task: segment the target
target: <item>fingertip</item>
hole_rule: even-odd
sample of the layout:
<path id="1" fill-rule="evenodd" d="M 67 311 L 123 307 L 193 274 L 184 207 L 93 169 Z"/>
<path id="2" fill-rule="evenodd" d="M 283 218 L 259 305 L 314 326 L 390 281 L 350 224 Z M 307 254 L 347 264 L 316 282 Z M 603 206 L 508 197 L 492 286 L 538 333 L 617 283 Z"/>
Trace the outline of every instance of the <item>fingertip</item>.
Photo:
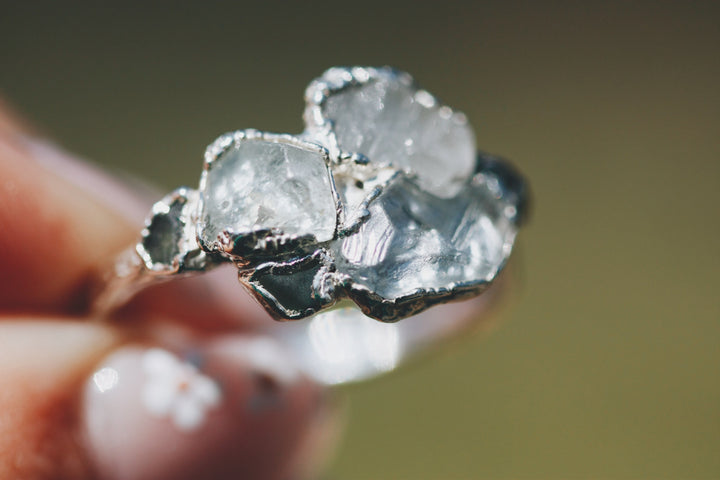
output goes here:
<path id="1" fill-rule="evenodd" d="M 179 335 L 166 344 L 149 343 L 129 345 L 116 350 L 99 365 L 85 383 L 82 419 L 82 429 L 90 459 L 100 479 L 132 478 L 137 479 L 244 478 L 269 480 L 293 477 L 299 467 L 295 459 L 314 427 L 321 419 L 320 411 L 324 409 L 321 388 L 302 375 L 293 365 L 292 361 L 272 339 L 254 336 L 237 335 L 200 339 Z"/>
<path id="2" fill-rule="evenodd" d="M 0 322 L 0 478 L 57 479 L 83 479 L 89 477 L 89 466 L 77 440 L 76 391 L 93 364 L 120 339 L 115 331 L 105 326 L 48 319 L 34 318 Z"/>

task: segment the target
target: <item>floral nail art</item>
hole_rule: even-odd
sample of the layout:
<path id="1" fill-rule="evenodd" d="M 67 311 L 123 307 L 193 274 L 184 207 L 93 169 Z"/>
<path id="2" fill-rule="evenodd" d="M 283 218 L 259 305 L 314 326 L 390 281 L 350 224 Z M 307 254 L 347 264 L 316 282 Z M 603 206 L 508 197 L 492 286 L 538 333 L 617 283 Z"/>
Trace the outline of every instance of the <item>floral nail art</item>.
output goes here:
<path id="1" fill-rule="evenodd" d="M 145 382 L 142 392 L 142 400 L 145 407 L 151 415 L 161 418 L 169 418 L 178 429 L 184 431 L 192 431 L 201 427 L 208 411 L 219 406 L 222 399 L 221 389 L 215 381 L 201 372 L 198 367 L 188 362 L 183 361 L 169 351 L 158 348 L 153 348 L 145 352 L 142 361 L 143 368 L 145 375 Z"/>

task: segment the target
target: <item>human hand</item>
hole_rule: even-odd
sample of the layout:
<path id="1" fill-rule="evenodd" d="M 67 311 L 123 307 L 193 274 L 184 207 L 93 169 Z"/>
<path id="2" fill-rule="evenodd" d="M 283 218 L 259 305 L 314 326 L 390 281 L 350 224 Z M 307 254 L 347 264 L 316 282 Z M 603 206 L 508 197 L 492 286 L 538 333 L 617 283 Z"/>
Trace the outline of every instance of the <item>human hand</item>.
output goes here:
<path id="1" fill-rule="evenodd" d="M 111 321 L 88 314 L 96 283 L 118 253 L 135 241 L 152 199 L 35 137 L 0 104 L 0 349 L 0 479 L 116 479 L 255 478 L 264 480 L 314 477 L 338 437 L 337 415 L 326 389 L 301 372 L 296 358 L 272 337 L 269 316 L 235 285 L 233 267 L 156 286 L 141 293 Z M 475 300 L 432 308 L 395 331 L 412 351 L 485 320 L 497 286 Z"/>
<path id="2" fill-rule="evenodd" d="M 280 346 L 258 328 L 268 320 L 263 310 L 241 295 L 223 295 L 224 283 L 216 281 L 221 272 L 166 284 L 141 295 L 112 322 L 87 317 L 88 304 L 96 278 L 118 252 L 134 241 L 150 203 L 113 179 L 46 143 L 36 140 L 5 107 L 0 106 L 0 365 L 0 479 L 65 479 L 306 478 L 319 464 L 335 426 L 324 389 L 301 373 Z"/>

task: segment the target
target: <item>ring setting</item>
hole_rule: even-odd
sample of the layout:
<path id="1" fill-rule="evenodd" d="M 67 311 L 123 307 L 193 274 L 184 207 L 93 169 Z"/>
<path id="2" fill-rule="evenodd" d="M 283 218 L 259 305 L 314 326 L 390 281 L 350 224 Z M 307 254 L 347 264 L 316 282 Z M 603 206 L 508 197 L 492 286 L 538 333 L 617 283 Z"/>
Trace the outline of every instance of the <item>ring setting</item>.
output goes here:
<path id="1" fill-rule="evenodd" d="M 241 282 L 275 319 L 299 319 L 342 305 L 354 304 L 367 316 L 385 322 L 393 322 L 418 313 L 434 305 L 479 295 L 496 277 L 507 261 L 527 209 L 527 187 L 523 178 L 505 160 L 476 150 L 474 134 L 465 117 L 417 86 L 408 74 L 386 67 L 330 68 L 306 89 L 305 131 L 297 135 L 270 133 L 249 129 L 224 134 L 207 147 L 199 188 L 179 188 L 154 205 L 139 242 L 117 262 L 110 282 L 98 301 L 106 310 L 125 302 L 133 292 L 152 281 L 206 271 L 225 263 L 235 264 Z"/>

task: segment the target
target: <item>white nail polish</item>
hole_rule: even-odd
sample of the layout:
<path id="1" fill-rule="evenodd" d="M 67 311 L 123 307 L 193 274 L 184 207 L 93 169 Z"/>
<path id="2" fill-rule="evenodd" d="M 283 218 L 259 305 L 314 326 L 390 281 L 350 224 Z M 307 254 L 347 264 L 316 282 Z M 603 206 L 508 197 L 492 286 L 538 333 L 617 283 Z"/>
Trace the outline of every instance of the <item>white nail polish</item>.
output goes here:
<path id="1" fill-rule="evenodd" d="M 125 346 L 112 353 L 89 377 L 85 385 L 81 416 L 84 443 L 99 478 L 103 480 L 173 480 L 207 478 L 217 480 L 238 478 L 276 480 L 289 477 L 290 460 L 302 446 L 306 433 L 316 419 L 318 387 L 298 376 L 291 366 L 284 366 L 283 354 L 274 344 L 245 337 L 238 341 L 219 341 L 229 348 L 219 348 L 216 341 L 191 348 L 175 345 L 172 349 Z M 258 373 L 272 377 L 270 389 L 264 391 L 258 381 Z M 249 408 L 261 397 L 265 401 L 260 409 Z M 240 355 L 238 347 L 247 346 Z"/>

